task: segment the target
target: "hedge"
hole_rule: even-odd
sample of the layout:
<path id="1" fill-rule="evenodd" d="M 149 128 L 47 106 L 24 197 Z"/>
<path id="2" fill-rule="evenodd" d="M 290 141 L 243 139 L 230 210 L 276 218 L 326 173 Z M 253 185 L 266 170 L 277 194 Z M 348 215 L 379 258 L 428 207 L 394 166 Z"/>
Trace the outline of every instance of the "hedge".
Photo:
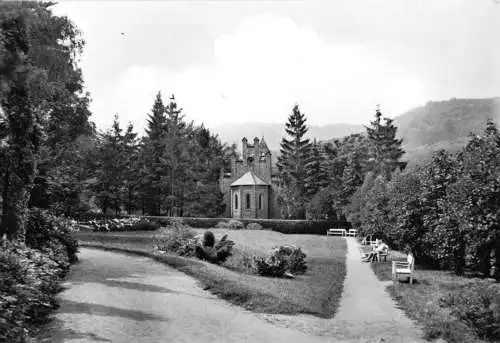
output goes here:
<path id="1" fill-rule="evenodd" d="M 279 232 L 286 234 L 309 234 L 324 235 L 329 228 L 351 228 L 351 224 L 349 222 L 339 221 L 329 221 L 325 220 L 321 221 L 301 220 L 266 219 L 265 219 L 237 219 L 242 222 L 245 226 L 250 223 L 257 223 L 261 225 L 266 229 Z M 175 217 L 153 216 L 143 216 L 142 218 L 157 222 L 162 226 L 165 226 L 170 224 L 172 220 L 177 220 L 181 219 L 185 224 L 195 228 L 213 228 L 220 222 L 230 222 L 228 221 L 234 218 L 199 218 L 185 217 L 181 218 Z"/>

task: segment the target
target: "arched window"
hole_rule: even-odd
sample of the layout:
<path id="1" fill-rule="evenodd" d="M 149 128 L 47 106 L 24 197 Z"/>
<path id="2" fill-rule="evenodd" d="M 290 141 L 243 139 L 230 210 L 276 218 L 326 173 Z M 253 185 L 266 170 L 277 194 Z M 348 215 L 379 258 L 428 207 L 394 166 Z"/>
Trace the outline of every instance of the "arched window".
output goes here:
<path id="1" fill-rule="evenodd" d="M 237 211 L 238 207 L 238 196 L 239 195 L 235 194 L 234 199 L 234 209 L 236 209 Z"/>
<path id="2" fill-rule="evenodd" d="M 263 208 L 263 196 L 262 192 L 259 196 L 259 210 L 262 210 Z"/>
<path id="3" fill-rule="evenodd" d="M 250 194 L 247 193 L 246 196 L 246 208 L 249 209 L 251 208 L 250 203 Z"/>

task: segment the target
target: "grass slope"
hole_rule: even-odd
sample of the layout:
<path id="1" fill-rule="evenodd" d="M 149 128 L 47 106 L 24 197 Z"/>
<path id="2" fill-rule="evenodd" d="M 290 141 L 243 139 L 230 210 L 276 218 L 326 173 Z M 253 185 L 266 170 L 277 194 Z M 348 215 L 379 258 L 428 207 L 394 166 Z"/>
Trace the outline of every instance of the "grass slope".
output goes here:
<path id="1" fill-rule="evenodd" d="M 304 313 L 331 319 L 337 310 L 342 292 L 345 273 L 346 244 L 344 240 L 323 236 L 301 235 L 286 235 L 270 231 L 250 231 L 246 230 L 232 231 L 218 229 L 213 231 L 217 237 L 225 233 L 236 243 L 234 256 L 228 261 L 226 267 L 214 265 L 197 260 L 166 254 L 154 253 L 151 239 L 155 232 L 134 232 L 110 233 L 78 232 L 77 237 L 82 245 L 104 247 L 147 255 L 172 266 L 199 280 L 202 286 L 225 300 L 255 312 L 283 314 L 295 314 Z M 242 256 L 248 256 L 252 254 L 268 254 L 272 246 L 291 244 L 301 247 L 307 255 L 308 270 L 305 275 L 300 275 L 295 279 L 287 279 L 269 278 L 240 272 L 241 268 L 238 264 Z"/>

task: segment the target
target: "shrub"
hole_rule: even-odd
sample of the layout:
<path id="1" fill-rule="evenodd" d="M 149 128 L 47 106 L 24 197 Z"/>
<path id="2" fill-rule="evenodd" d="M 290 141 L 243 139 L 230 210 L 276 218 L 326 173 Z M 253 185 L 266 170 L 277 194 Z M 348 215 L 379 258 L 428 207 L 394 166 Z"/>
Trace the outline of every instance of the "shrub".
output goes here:
<path id="1" fill-rule="evenodd" d="M 196 239 L 195 238 L 196 234 L 192 229 L 181 222 L 177 222 L 173 225 L 160 229 L 159 233 L 153 237 L 153 244 L 155 249 L 159 251 L 174 253 L 183 256 L 194 256 L 195 252 Z"/>
<path id="2" fill-rule="evenodd" d="M 307 268 L 306 261 L 305 262 L 306 255 L 301 249 L 293 246 L 281 246 L 276 250 L 275 254 L 286 260 L 287 264 L 286 263 L 287 271 L 293 274 L 302 274 L 306 272 Z"/>
<path id="3" fill-rule="evenodd" d="M 264 229 L 262 225 L 258 223 L 249 223 L 248 225 L 247 223 L 246 229 L 249 230 L 262 230 Z"/>
<path id="4" fill-rule="evenodd" d="M 234 219 L 230 219 L 228 223 L 229 229 L 235 230 L 240 229 L 244 229 L 244 224 L 240 221 Z"/>
<path id="5" fill-rule="evenodd" d="M 130 218 L 116 219 L 111 219 L 93 220 L 87 223 L 92 226 L 94 231 L 105 232 L 113 232 L 136 231 L 154 231 L 160 228 L 160 223 L 151 221 L 136 217 L 128 217 Z M 169 225 L 171 224 L 169 221 Z"/>
<path id="6" fill-rule="evenodd" d="M 203 244 L 202 242 L 203 247 L 212 248 L 215 244 L 215 238 L 214 234 L 210 231 L 206 231 L 203 235 Z"/>
<path id="7" fill-rule="evenodd" d="M 220 229 L 229 229 L 229 226 L 227 222 L 223 221 L 219 221 L 215 226 L 215 228 Z"/>
<path id="8" fill-rule="evenodd" d="M 287 261 L 275 255 L 271 255 L 270 257 L 266 258 L 258 256 L 254 257 L 254 262 L 256 266 L 257 273 L 262 276 L 281 277 L 283 276 L 287 269 Z"/>
<path id="9" fill-rule="evenodd" d="M 305 260 L 306 255 L 302 251 L 301 249 L 296 247 L 286 245 L 288 246 L 280 246 L 279 248 L 275 248 L 272 253 L 268 258 L 256 257 L 254 259 L 257 271 L 260 275 L 265 276 L 282 277 L 286 271 L 293 274 L 303 274 L 307 270 L 307 266 Z"/>
<path id="10" fill-rule="evenodd" d="M 244 225 L 241 221 L 233 219 L 231 219 L 227 222 L 223 221 L 218 222 L 216 226 L 214 227 L 221 229 L 229 229 L 231 230 L 244 229 Z"/>
<path id="11" fill-rule="evenodd" d="M 232 254 L 232 250 L 234 245 L 233 241 L 227 239 L 227 235 L 225 235 L 217 242 L 215 242 L 215 237 L 211 231 L 204 232 L 203 241 L 203 245 L 197 244 L 195 248 L 195 256 L 200 259 L 205 260 L 211 263 L 220 264 L 225 262 Z"/>
<path id="12" fill-rule="evenodd" d="M 83 212 L 75 214 L 71 217 L 78 221 L 83 222 L 95 220 L 113 219 L 118 218 L 124 218 L 124 216 L 118 215 L 119 216 L 116 215 L 106 214 L 98 212 Z"/>
<path id="13" fill-rule="evenodd" d="M 429 340 L 444 339 L 448 343 L 454 343 L 473 342 L 475 337 L 470 337 L 472 334 L 468 334 L 469 337 L 464 337 L 464 335 L 470 331 L 466 325 L 458 320 L 453 320 L 439 319 L 430 322 L 427 326 L 425 330 L 425 339 Z"/>
<path id="14" fill-rule="evenodd" d="M 58 306 L 55 295 L 60 289 L 58 282 L 60 278 L 65 272 L 59 265 L 59 263 L 40 251 L 35 249 L 19 246 L 6 242 L 0 251 L 0 342 L 21 342 L 26 341 L 33 326 L 46 320 L 49 314 Z"/>
<path id="15" fill-rule="evenodd" d="M 478 336 L 483 339 L 487 339 L 496 340 L 500 339 L 500 285 L 484 281 L 469 285 L 458 291 L 449 294 L 441 299 L 441 306 L 449 308 L 452 315 L 466 323 L 469 327 L 473 329 Z"/>
<path id="16" fill-rule="evenodd" d="M 72 220 L 62 217 L 57 217 L 44 210 L 36 208 L 30 208 L 26 229 L 26 245 L 34 249 L 41 250 L 54 257 L 63 265 L 67 259 L 71 263 L 77 262 L 78 242 L 74 235 L 76 228 L 76 223 Z"/>

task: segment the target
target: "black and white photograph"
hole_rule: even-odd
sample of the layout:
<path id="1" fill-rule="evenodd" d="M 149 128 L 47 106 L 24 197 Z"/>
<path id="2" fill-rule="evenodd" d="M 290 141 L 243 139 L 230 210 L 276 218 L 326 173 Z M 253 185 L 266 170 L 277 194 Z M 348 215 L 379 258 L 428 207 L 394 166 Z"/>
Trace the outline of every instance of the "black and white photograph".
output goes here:
<path id="1" fill-rule="evenodd" d="M 81 343 L 102 342 L 133 343 L 479 343 L 500 342 L 500 0 L 25 0 L 0 0 L 0 343 Z"/>

